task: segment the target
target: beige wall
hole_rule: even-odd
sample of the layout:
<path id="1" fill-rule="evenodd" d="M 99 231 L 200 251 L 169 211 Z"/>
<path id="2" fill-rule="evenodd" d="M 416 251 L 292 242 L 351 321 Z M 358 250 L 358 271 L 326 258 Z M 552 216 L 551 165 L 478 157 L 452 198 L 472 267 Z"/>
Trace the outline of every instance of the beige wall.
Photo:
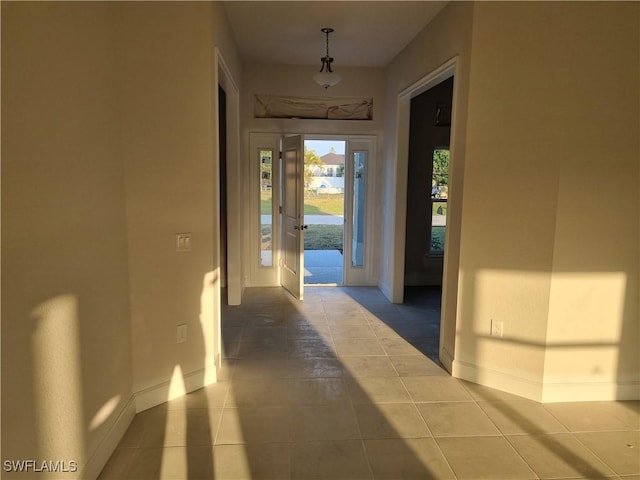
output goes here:
<path id="1" fill-rule="evenodd" d="M 214 116 L 218 114 L 214 102 L 217 88 L 214 79 L 215 45 L 220 45 L 231 69 L 239 65 L 228 30 L 220 31 L 214 25 L 225 25 L 226 18 L 219 4 L 192 2 L 142 3 L 120 5 L 117 34 L 121 73 L 120 80 L 124 162 L 126 167 L 127 211 L 133 346 L 133 391 L 140 395 L 148 394 L 153 398 L 142 407 L 170 394 L 168 384 L 174 372 L 191 376 L 191 388 L 215 379 L 213 347 L 217 341 L 214 325 L 219 274 L 217 253 L 218 243 L 218 203 L 215 128 Z M 176 253 L 175 235 L 181 232 L 192 232 L 192 251 Z M 181 324 L 187 324 L 188 338 L 186 343 L 176 344 L 176 327 Z"/>
<path id="2" fill-rule="evenodd" d="M 638 5 L 633 3 L 480 3 L 475 6 L 469 95 L 461 253 L 456 371 L 463 376 L 542 400 L 564 400 L 594 398 L 621 398 L 638 395 L 638 156 Z M 491 319 L 504 322 L 504 338 L 489 337 Z"/>
<path id="3" fill-rule="evenodd" d="M 132 385 L 124 183 L 119 134 L 112 5 L 101 3 L 15 3 L 2 3 L 2 459 L 76 460 L 83 472 L 130 398 Z"/>
<path id="4" fill-rule="evenodd" d="M 167 399 L 173 371 L 185 376 L 188 390 L 216 378 L 211 353 L 214 335 L 217 258 L 216 91 L 215 46 L 219 48 L 233 76 L 240 76 L 240 64 L 222 5 L 215 3 L 2 3 L 2 303 L 3 459 L 70 459 L 80 462 L 75 478 L 96 477 L 134 412 L 133 398 L 144 407 Z M 193 251 L 175 253 L 175 233 L 193 232 Z M 176 345 L 176 325 L 187 323 L 188 342 Z"/>
<path id="5" fill-rule="evenodd" d="M 557 212 L 544 379 L 544 398 L 555 399 L 556 383 L 566 383 L 568 378 L 577 385 L 577 390 L 599 383 L 610 384 L 611 395 L 627 398 L 633 390 L 626 382 L 635 382 L 636 396 L 640 391 L 640 371 L 638 309 L 638 263 L 640 244 L 638 229 L 640 214 L 638 203 L 639 184 L 637 179 L 640 160 L 640 100 L 638 86 L 640 65 L 637 61 L 640 51 L 640 7 L 636 4 L 599 5 L 585 6 L 576 13 L 584 22 L 580 25 L 568 24 L 565 29 L 581 44 L 582 56 L 570 45 L 556 50 L 554 61 L 558 66 L 556 81 L 560 82 L 568 77 L 575 79 L 574 86 L 561 100 L 566 108 L 558 123 L 579 128 L 566 128 L 557 148 L 570 145 L 560 156 Z"/>
<path id="6" fill-rule="evenodd" d="M 177 365 L 184 374 L 204 369 L 205 335 L 200 320 L 202 283 L 208 272 L 214 272 L 213 119 L 213 50 L 210 42 L 211 20 L 208 4 L 158 4 L 132 3 L 120 7 L 118 35 L 121 66 L 123 153 L 126 168 L 127 210 L 132 318 L 134 393 L 169 381 Z M 175 234 L 181 232 L 192 232 L 192 251 L 176 253 Z M 187 323 L 188 342 L 176 344 L 176 326 Z"/>

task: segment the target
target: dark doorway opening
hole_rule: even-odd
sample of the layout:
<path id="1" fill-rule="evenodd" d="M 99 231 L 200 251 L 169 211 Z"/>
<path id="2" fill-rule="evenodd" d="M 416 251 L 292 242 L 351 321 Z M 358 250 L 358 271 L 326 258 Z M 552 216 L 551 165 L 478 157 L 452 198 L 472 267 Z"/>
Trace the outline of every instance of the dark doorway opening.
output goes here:
<path id="1" fill-rule="evenodd" d="M 222 87 L 218 85 L 218 121 L 219 129 L 218 133 L 219 141 L 219 182 L 220 186 L 219 191 L 220 217 L 220 264 L 221 286 L 226 288 L 227 270 L 227 234 L 228 230 L 227 225 L 227 121 L 226 123 L 227 114 L 226 93 Z"/>
<path id="2" fill-rule="evenodd" d="M 420 286 L 441 287 L 442 283 L 444 248 L 446 233 L 446 215 L 448 195 L 448 172 L 453 86 L 454 79 L 452 77 L 411 99 L 410 112 L 406 236 L 404 286 Z"/>
<path id="3" fill-rule="evenodd" d="M 441 302 L 446 232 L 447 204 L 448 198 L 451 119 L 454 78 L 451 77 L 411 99 L 410 112 L 406 234 L 404 287 L 405 304 L 418 310 L 422 323 L 428 324 L 430 332 L 425 354 L 437 362 L 439 357 Z"/>

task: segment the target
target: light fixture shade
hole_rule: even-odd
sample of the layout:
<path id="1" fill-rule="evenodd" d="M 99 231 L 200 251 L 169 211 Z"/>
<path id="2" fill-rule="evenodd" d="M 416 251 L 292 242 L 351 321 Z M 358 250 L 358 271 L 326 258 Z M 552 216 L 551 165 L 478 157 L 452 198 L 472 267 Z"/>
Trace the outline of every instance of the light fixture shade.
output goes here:
<path id="1" fill-rule="evenodd" d="M 325 89 L 336 85 L 341 79 L 340 75 L 332 72 L 321 71 L 323 72 L 318 72 L 313 75 L 313 78 L 316 83 L 325 88 Z"/>

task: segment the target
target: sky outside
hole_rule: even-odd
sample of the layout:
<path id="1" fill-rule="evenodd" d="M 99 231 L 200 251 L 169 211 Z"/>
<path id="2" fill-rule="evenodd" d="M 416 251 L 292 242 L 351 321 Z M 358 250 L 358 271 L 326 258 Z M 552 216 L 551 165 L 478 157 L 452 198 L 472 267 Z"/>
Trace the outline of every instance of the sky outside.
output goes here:
<path id="1" fill-rule="evenodd" d="M 341 154 L 345 154 L 345 141 L 323 140 L 305 140 L 304 145 L 307 150 L 313 150 L 318 156 L 322 156 L 330 152 L 333 146 L 335 153 Z"/>

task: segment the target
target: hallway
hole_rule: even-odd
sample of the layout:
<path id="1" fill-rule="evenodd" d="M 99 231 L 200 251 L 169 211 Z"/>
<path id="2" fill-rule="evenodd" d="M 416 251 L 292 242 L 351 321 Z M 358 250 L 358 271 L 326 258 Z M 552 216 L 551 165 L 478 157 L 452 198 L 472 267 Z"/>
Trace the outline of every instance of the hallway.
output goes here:
<path id="1" fill-rule="evenodd" d="M 214 478 L 219 479 L 401 479 L 456 478 L 460 479 L 611 478 L 640 478 L 639 402 L 594 402 L 544 405 L 453 378 L 437 364 L 440 295 L 438 290 L 408 290 L 406 305 L 390 304 L 376 288 L 306 287 L 304 302 L 297 302 L 280 288 L 247 289 L 242 306 L 223 309 L 223 342 L 226 359 L 221 382 L 138 414 L 103 472 L 100 479 Z"/>

